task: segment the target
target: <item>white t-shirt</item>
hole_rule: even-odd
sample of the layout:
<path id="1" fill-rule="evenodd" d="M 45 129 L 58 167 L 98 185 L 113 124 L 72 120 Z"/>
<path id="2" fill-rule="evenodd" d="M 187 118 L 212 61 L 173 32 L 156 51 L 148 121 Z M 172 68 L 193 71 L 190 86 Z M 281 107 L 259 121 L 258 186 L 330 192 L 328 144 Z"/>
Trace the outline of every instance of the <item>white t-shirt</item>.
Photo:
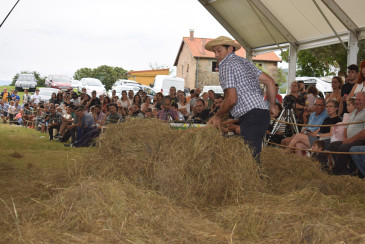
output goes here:
<path id="1" fill-rule="evenodd" d="M 41 96 L 39 95 L 33 95 L 32 99 L 34 103 L 38 104 L 38 102 L 39 104 L 41 100 Z"/>
<path id="2" fill-rule="evenodd" d="M 128 108 L 129 106 L 128 107 L 129 103 L 129 99 L 125 101 L 123 101 L 120 99 L 118 99 L 117 104 L 119 106 L 123 108 Z"/>
<path id="3" fill-rule="evenodd" d="M 187 112 L 188 113 L 183 115 L 189 115 L 190 113 L 190 104 L 188 103 L 184 106 L 180 104 L 182 103 L 178 102 L 177 105 L 178 103 L 178 109 L 186 108 Z"/>

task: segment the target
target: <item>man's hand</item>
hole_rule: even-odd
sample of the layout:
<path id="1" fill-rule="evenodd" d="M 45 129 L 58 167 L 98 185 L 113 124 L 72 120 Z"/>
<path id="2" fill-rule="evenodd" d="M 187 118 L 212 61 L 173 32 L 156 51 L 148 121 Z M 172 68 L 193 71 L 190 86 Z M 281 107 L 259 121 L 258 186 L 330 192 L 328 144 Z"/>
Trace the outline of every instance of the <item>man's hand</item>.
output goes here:
<path id="1" fill-rule="evenodd" d="M 215 127 L 216 128 L 220 128 L 222 125 L 222 119 L 219 117 L 215 115 L 207 122 L 207 125 L 211 125 Z"/>
<path id="2" fill-rule="evenodd" d="M 351 143 L 355 140 L 352 140 L 351 138 L 347 138 L 343 140 L 342 143 L 342 144 L 346 144 Z"/>

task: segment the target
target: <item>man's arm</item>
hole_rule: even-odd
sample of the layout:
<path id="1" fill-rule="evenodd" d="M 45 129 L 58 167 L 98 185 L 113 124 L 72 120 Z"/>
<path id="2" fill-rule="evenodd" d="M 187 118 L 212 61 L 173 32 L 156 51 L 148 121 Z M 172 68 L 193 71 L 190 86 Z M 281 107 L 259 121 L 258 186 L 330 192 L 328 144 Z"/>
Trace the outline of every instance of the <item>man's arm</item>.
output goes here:
<path id="1" fill-rule="evenodd" d="M 266 90 L 267 100 L 269 101 L 270 105 L 270 109 L 275 115 L 275 105 L 274 107 L 276 96 L 275 83 L 273 79 L 268 75 L 265 73 L 261 73 L 258 78 L 260 83 L 260 84 L 264 84 L 266 86 Z"/>
<path id="2" fill-rule="evenodd" d="M 344 139 L 343 142 L 343 144 L 351 143 L 358 140 L 364 140 L 365 138 L 365 129 L 364 129 L 352 137 Z"/>
<path id="3" fill-rule="evenodd" d="M 221 117 L 225 114 L 229 112 L 234 106 L 237 102 L 237 93 L 236 88 L 228 88 L 224 90 L 224 98 L 225 96 L 223 103 L 221 107 L 217 112 L 207 123 L 208 124 L 210 124 L 216 127 L 219 127 L 221 124 Z"/>

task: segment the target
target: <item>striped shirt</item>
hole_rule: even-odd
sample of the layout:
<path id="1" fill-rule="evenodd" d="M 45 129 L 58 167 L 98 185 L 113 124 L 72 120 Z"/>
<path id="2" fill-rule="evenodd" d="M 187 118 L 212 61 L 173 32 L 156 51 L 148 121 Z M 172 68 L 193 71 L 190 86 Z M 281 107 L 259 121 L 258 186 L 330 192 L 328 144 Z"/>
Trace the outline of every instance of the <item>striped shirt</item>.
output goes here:
<path id="1" fill-rule="evenodd" d="M 219 73 L 220 83 L 223 89 L 224 90 L 228 88 L 236 88 L 237 96 L 237 102 L 231 111 L 232 116 L 236 119 L 253 109 L 268 109 L 267 105 L 264 101 L 258 78 L 262 71 L 254 65 L 245 59 L 234 54 L 235 53 L 229 53 L 219 64 Z"/>

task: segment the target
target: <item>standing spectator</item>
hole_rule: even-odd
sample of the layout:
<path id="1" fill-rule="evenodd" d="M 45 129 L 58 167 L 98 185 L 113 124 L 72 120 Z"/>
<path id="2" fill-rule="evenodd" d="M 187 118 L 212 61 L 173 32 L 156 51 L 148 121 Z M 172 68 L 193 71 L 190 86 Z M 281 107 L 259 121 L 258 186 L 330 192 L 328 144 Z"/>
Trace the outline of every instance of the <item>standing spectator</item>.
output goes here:
<path id="1" fill-rule="evenodd" d="M 120 99 L 117 102 L 118 107 L 122 107 L 124 109 L 128 109 L 130 106 L 131 105 L 127 96 L 127 92 L 123 90 L 121 94 L 122 95 Z"/>
<path id="2" fill-rule="evenodd" d="M 359 72 L 357 76 L 356 82 L 352 89 L 350 93 L 347 97 L 347 100 L 352 97 L 356 96 L 357 93 L 365 91 L 364 89 L 365 75 L 365 60 L 363 60 L 360 64 Z"/>
<path id="3" fill-rule="evenodd" d="M 32 102 L 36 104 L 40 103 L 41 101 L 41 96 L 39 94 L 39 89 L 36 89 L 36 95 L 35 93 L 32 97 Z"/>
<path id="4" fill-rule="evenodd" d="M 340 105 L 339 110 L 339 114 L 342 114 L 343 106 L 341 94 L 341 88 L 343 84 L 343 81 L 341 77 L 336 76 L 332 78 L 332 86 L 333 92 L 326 95 L 326 97 L 325 99 L 327 103 L 329 100 L 333 100 L 337 101 Z"/>
<path id="5" fill-rule="evenodd" d="M 53 92 L 50 99 L 49 98 L 49 103 L 55 105 L 57 102 L 57 97 L 56 93 Z"/>
<path id="6" fill-rule="evenodd" d="M 63 102 L 63 95 L 61 91 L 60 90 L 57 94 L 56 99 L 56 103 L 54 104 L 58 104 L 61 105 Z"/>
<path id="7" fill-rule="evenodd" d="M 341 88 L 341 95 L 343 102 L 343 111 L 341 115 L 348 112 L 347 109 L 347 102 L 346 104 L 347 97 L 351 92 L 352 89 L 355 84 L 359 69 L 357 65 L 353 64 L 349 66 L 348 67 L 346 82 Z"/>
<path id="8" fill-rule="evenodd" d="M 7 87 L 5 87 L 3 91 L 3 93 L 2 91 L 0 95 L 2 99 L 2 100 L 4 103 L 8 103 L 11 99 L 11 95 L 10 92 L 7 91 Z"/>
<path id="9" fill-rule="evenodd" d="M 23 102 L 23 104 L 30 103 L 31 101 L 31 96 L 28 92 L 28 89 L 24 89 Z"/>
<path id="10" fill-rule="evenodd" d="M 169 91 L 169 95 L 164 98 L 170 98 L 171 104 L 178 103 L 178 99 L 176 93 L 176 88 L 173 86 L 171 86 Z"/>
<path id="11" fill-rule="evenodd" d="M 132 105 L 134 100 L 134 94 L 133 90 L 129 90 L 128 93 L 128 97 L 130 105 Z"/>
<path id="12" fill-rule="evenodd" d="M 304 81 L 298 81 L 299 93 L 301 95 L 304 97 L 306 97 L 307 93 L 305 87 Z"/>
<path id="13" fill-rule="evenodd" d="M 12 100 L 11 99 L 10 104 L 8 110 L 9 121 L 11 124 L 14 120 L 14 118 L 16 114 L 16 109 L 14 105 L 14 101 Z"/>
<path id="14" fill-rule="evenodd" d="M 299 92 L 299 85 L 295 80 L 291 85 L 291 91 L 289 95 L 293 96 L 295 100 L 295 106 L 294 110 L 296 121 L 298 124 L 302 124 L 303 122 L 303 116 L 305 104 L 305 97 L 301 94 Z"/>

